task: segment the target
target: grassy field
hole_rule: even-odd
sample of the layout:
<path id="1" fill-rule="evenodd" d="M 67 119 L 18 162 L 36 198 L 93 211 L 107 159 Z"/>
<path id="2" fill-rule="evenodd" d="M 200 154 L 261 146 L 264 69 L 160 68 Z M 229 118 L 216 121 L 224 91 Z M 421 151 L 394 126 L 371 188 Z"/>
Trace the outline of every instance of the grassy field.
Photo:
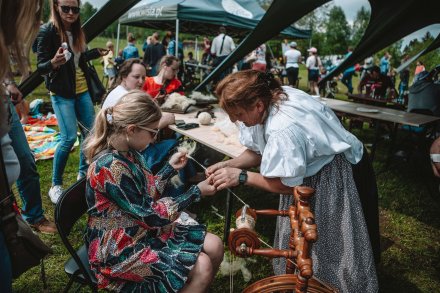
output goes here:
<path id="1" fill-rule="evenodd" d="M 382 251 L 382 261 L 377 270 L 380 282 L 381 292 L 440 292 L 440 197 L 437 181 L 433 180 L 426 155 L 416 154 L 406 161 L 394 159 L 389 165 L 385 164 L 390 141 L 385 139 L 379 144 L 374 165 L 379 191 L 381 241 Z M 69 255 L 58 236 L 40 235 L 53 248 L 54 252 L 45 262 L 49 288 L 47 292 L 60 292 L 68 281 L 63 266 Z M 224 221 L 212 213 L 212 206 L 218 208 L 220 214 L 224 213 L 225 193 L 221 192 L 214 197 L 193 205 L 190 209 L 197 213 L 200 221 L 208 225 L 208 230 L 218 235 L 222 235 Z M 278 195 L 266 193 L 260 190 L 239 187 L 234 191 L 254 208 L 277 208 Z M 246 265 L 252 273 L 252 280 L 245 282 L 240 271 L 234 277 L 234 292 L 239 292 L 245 287 L 255 281 L 271 274 L 270 260 L 255 257 L 256 262 L 249 261 Z M 40 174 L 43 203 L 47 216 L 53 220 L 54 206 L 46 195 L 51 184 L 52 160 L 38 161 L 37 166 Z M 43 292 L 38 268 L 34 268 L 15 280 L 13 285 L 15 292 Z M 67 187 L 75 182 L 78 168 L 78 148 L 71 154 L 64 177 L 64 186 Z M 272 243 L 275 221 L 258 221 L 256 229 L 265 242 Z M 210 292 L 229 292 L 229 276 L 218 275 Z M 373 132 L 366 123 L 362 129 L 352 131 L 365 143 L 372 143 Z M 72 237 L 77 245 L 81 244 L 85 223 L 85 216 L 72 233 Z M 41 98 L 48 100 L 47 91 L 41 85 L 28 99 Z M 305 70 L 302 68 L 300 87 L 305 90 L 307 80 Z M 403 146 L 406 136 L 403 131 L 399 131 L 398 146 Z M 106 40 L 98 39 L 92 43 L 90 47 L 103 46 Z M 95 62 L 98 72 L 103 72 L 99 62 Z M 340 92 L 345 93 L 345 87 L 340 83 Z M 233 211 L 240 207 L 236 201 Z M 89 292 L 86 287 L 79 292 Z M 341 93 L 338 98 L 345 98 Z M 35 64 L 34 57 L 31 64 Z M 357 84 L 356 77 L 353 83 Z"/>

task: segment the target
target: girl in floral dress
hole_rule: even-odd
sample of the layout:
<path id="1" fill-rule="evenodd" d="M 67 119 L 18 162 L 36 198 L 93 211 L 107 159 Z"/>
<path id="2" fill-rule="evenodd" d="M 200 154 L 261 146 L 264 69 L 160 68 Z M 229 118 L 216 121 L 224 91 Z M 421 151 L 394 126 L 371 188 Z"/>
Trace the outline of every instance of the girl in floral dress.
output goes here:
<path id="1" fill-rule="evenodd" d="M 91 163 L 88 171 L 86 193 L 89 218 L 85 237 L 88 249 L 90 265 L 97 278 L 99 288 L 122 292 L 206 292 L 216 273 L 223 257 L 223 244 L 217 236 L 206 232 L 206 228 L 194 221 L 181 211 L 203 196 L 213 195 L 216 191 L 211 183 L 211 177 L 191 187 L 182 195 L 172 198 L 162 193 L 168 180 L 187 163 L 186 153 L 176 152 L 160 171 L 154 176 L 147 167 L 144 158 L 139 153 L 155 140 L 161 115 L 159 107 L 148 95 L 141 91 L 130 91 L 114 106 L 101 110 L 96 117 L 95 127 L 86 144 L 86 155 Z"/>

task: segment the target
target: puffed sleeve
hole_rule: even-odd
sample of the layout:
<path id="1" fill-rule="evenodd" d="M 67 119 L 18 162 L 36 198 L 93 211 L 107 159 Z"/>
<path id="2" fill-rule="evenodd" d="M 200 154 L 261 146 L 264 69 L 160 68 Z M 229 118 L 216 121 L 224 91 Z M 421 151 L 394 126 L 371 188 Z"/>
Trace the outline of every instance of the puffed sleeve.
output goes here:
<path id="1" fill-rule="evenodd" d="M 271 135 L 268 140 L 262 156 L 262 160 L 260 168 L 260 172 L 263 176 L 271 178 L 280 178 L 282 183 L 287 186 L 293 186 L 302 184 L 304 178 L 306 173 L 307 160 L 306 147 L 305 142 L 307 141 L 300 132 L 295 131 L 291 128 L 286 128 Z"/>
<path id="2" fill-rule="evenodd" d="M 241 122 L 238 124 L 239 128 L 239 140 L 241 144 L 250 150 L 251 150 L 257 153 L 257 154 L 261 154 L 260 149 L 258 145 L 257 135 L 254 128 L 252 127 L 247 127 L 242 123 Z"/>
<path id="3" fill-rule="evenodd" d="M 180 212 L 187 207 L 194 201 L 200 199 L 201 195 L 199 188 L 197 186 L 193 186 L 185 193 L 176 198 L 164 197 L 156 200 L 147 192 L 161 187 L 163 177 L 150 175 L 146 177 L 139 173 L 139 169 L 132 166 L 121 160 L 113 158 L 110 163 L 102 165 L 90 178 L 90 185 L 92 189 L 108 197 L 118 205 L 123 210 L 152 228 L 158 228 L 169 224 L 176 220 Z M 109 160 L 108 155 L 106 158 L 101 158 Z"/>

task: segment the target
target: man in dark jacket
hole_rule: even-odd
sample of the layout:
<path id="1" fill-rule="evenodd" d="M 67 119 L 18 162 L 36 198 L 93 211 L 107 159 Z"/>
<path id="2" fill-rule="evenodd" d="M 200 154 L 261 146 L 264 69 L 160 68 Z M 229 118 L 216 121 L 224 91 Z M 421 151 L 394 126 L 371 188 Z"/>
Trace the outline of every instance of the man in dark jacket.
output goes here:
<path id="1" fill-rule="evenodd" d="M 157 75 L 158 64 L 160 60 L 166 53 L 165 47 L 159 42 L 159 35 L 156 31 L 152 37 L 151 42 L 147 47 L 144 54 L 143 63 L 150 68 L 150 72 L 149 76 L 153 76 Z"/>

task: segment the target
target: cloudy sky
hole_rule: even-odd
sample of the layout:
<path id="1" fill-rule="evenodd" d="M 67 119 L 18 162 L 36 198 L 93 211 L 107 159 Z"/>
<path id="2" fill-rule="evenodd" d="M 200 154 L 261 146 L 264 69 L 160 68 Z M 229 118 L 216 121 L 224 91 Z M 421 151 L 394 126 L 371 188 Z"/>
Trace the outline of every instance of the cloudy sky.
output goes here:
<path id="1" fill-rule="evenodd" d="M 351 23 L 354 19 L 358 10 L 363 6 L 370 10 L 369 2 L 366 0 L 334 0 L 333 3 L 338 6 L 342 7 L 345 13 L 347 20 Z M 403 39 L 403 47 L 411 40 L 415 38 L 421 38 L 428 30 L 435 38 L 439 34 L 440 30 L 440 24 L 436 24 L 422 29 L 418 31 L 411 34 Z M 108 1 L 106 0 L 82 0 L 85 2 L 89 2 L 94 6 L 99 8 Z"/>

